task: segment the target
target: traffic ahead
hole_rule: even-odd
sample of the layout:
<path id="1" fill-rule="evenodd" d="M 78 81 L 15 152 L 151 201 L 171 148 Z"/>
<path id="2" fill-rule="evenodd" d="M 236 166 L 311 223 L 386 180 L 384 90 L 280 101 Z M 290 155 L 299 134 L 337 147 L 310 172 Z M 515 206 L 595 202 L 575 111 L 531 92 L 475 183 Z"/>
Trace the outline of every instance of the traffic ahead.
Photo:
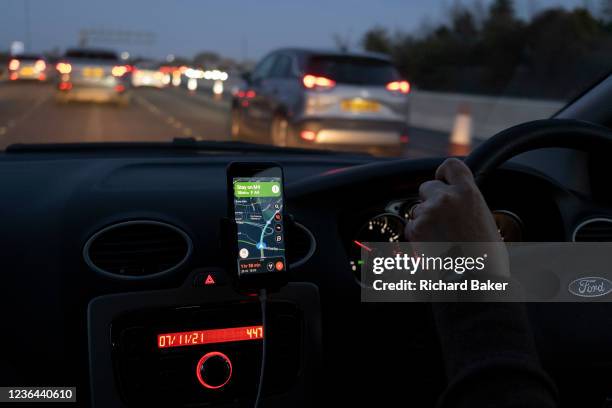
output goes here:
<path id="1" fill-rule="evenodd" d="M 230 129 L 230 97 L 216 98 L 211 89 L 201 88 L 190 92 L 186 87 L 186 82 L 176 87 L 170 85 L 164 89 L 134 88 L 130 90 L 130 102 L 124 106 L 111 103 L 101 103 L 89 101 L 70 101 L 66 103 L 56 101 L 57 86 L 54 82 L 11 81 L 0 83 L 0 150 L 14 143 L 50 143 L 105 142 L 121 141 L 130 142 L 168 141 L 174 138 L 191 137 L 201 140 L 231 140 Z M 403 148 L 402 155 L 410 157 L 418 157 L 445 154 L 449 137 L 445 133 L 412 128 L 410 132 L 410 143 Z M 270 143 L 265 134 L 255 141 Z"/>

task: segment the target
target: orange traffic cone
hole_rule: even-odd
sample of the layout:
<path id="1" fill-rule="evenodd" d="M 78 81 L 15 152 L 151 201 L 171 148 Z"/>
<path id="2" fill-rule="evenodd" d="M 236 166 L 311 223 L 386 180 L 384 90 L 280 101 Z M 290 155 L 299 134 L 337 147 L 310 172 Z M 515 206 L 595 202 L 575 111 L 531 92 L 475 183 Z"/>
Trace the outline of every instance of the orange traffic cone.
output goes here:
<path id="1" fill-rule="evenodd" d="M 461 104 L 458 109 L 455 119 L 451 135 L 450 134 L 449 153 L 452 156 L 464 156 L 470 153 L 471 149 L 472 129 L 472 120 L 469 105 L 465 104 Z"/>

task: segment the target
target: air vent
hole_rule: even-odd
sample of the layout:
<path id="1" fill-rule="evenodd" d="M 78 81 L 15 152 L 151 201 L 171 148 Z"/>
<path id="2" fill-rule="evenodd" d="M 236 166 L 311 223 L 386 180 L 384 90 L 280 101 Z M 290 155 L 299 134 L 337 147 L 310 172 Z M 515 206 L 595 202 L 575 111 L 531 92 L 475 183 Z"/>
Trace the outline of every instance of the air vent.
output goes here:
<path id="1" fill-rule="evenodd" d="M 577 226 L 572 237 L 574 242 L 612 242 L 612 219 L 602 218 L 597 218 L 584 221 Z"/>
<path id="2" fill-rule="evenodd" d="M 146 220 L 124 222 L 112 225 L 97 232 L 88 240 L 84 248 L 83 253 L 86 263 L 94 270 L 99 273 L 121 279 L 144 279 L 159 276 L 176 270 L 186 262 L 192 251 L 192 243 L 188 235 L 183 231 L 174 226 L 161 222 Z"/>

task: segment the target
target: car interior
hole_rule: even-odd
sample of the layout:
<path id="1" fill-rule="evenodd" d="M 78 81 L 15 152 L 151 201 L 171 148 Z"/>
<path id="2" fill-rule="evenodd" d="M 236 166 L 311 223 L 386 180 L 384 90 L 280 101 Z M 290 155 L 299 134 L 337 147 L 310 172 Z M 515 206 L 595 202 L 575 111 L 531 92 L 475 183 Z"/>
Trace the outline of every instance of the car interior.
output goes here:
<path id="1" fill-rule="evenodd" d="M 106 408 L 354 407 L 527 408 L 612 408 L 612 270 L 608 271 L 612 238 L 612 53 L 612 0 L 472 0 L 357 3 L 350 1 L 164 2 L 106 0 L 102 2 L 7 0 L 0 18 L 0 98 L 0 406 L 56 406 Z M 437 259 L 472 261 L 469 245 L 493 244 L 504 251 L 480 254 L 489 264 L 478 270 L 397 268 L 387 260 L 426 261 L 425 244 L 440 245 Z M 438 287 L 410 297 L 396 276 L 439 282 Z M 480 295 L 480 287 L 451 291 L 475 277 L 495 288 L 510 281 L 512 291 Z M 508 260 L 514 244 L 525 249 L 517 267 Z M 390 284 L 380 291 L 370 278 Z M 599 251 L 591 262 L 583 249 Z"/>
<path id="2" fill-rule="evenodd" d="M 95 406 L 251 406 L 257 389 L 261 345 L 250 341 L 217 345 L 218 349 L 233 356 L 234 381 L 222 394 L 197 386 L 189 361 L 195 351 L 156 348 L 154 338 L 160 333 L 212 328 L 261 325 L 258 297 L 235 291 L 223 262 L 223 219 L 227 213 L 225 174 L 231 161 L 278 161 L 286 176 L 286 207 L 290 217 L 287 262 L 293 265 L 287 286 L 269 295 L 269 367 L 263 399 L 265 406 L 390 405 L 400 397 L 407 405 L 432 406 L 444 386 L 444 370 L 428 304 L 360 303 L 360 282 L 350 265 L 353 239 L 367 220 L 416 201 L 418 185 L 431 177 L 442 158 L 395 160 L 296 149 L 252 148 L 243 142 L 228 146 L 198 143 L 159 144 L 49 145 L 13 145 L 0 155 L 2 269 L 3 333 L 0 384 L 76 384 L 80 400 Z M 606 158 L 612 146 L 609 105 L 612 98 L 612 78 L 606 78 L 550 119 L 517 126 L 490 138 L 465 159 L 476 175 L 489 207 L 520 216 L 523 241 L 584 241 L 611 238 L 612 204 Z M 599 407 L 612 393 L 612 316 L 606 303 L 566 304 L 532 303 L 527 306 L 542 363 L 558 384 L 563 406 Z"/>

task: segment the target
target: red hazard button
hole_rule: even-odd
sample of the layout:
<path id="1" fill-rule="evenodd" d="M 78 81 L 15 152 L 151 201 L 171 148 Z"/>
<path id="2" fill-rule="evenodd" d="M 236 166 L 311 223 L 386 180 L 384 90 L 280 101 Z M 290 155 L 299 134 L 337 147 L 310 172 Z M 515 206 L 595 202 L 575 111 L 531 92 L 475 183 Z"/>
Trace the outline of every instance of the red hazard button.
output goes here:
<path id="1" fill-rule="evenodd" d="M 219 271 L 201 270 L 196 273 L 193 282 L 193 287 L 198 288 L 206 287 L 223 286 L 226 284 L 226 279 L 224 274 Z"/>

